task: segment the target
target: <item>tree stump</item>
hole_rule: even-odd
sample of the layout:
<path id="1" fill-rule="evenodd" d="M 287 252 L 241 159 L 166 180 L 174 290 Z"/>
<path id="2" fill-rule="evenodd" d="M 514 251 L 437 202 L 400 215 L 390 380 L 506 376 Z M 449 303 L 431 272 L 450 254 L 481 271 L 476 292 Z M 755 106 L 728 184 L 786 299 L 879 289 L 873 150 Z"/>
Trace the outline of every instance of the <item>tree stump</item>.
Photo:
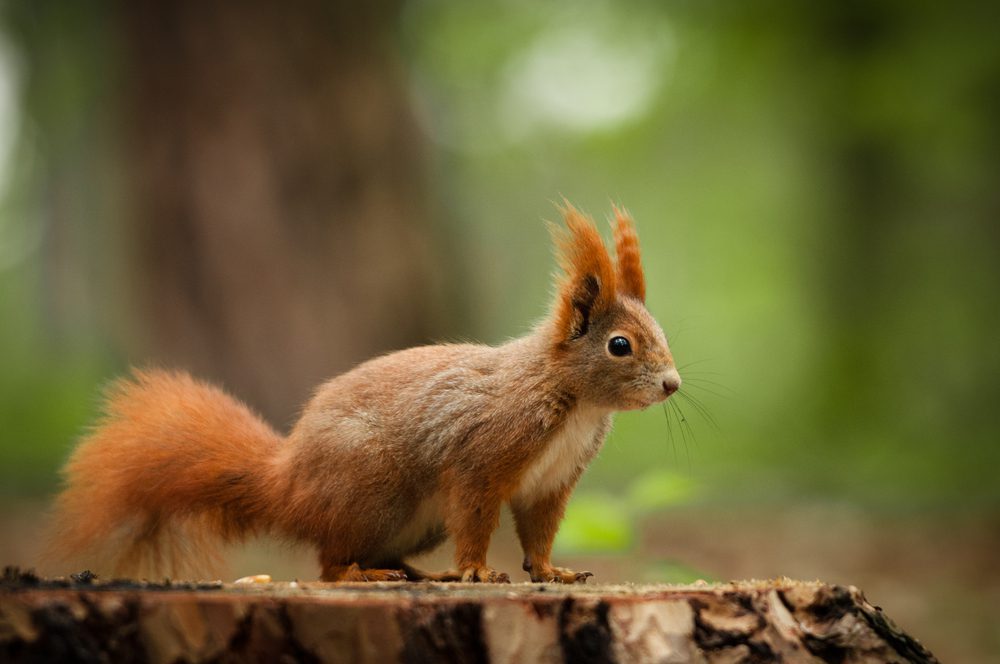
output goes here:
<path id="1" fill-rule="evenodd" d="M 492 585 L 421 583 L 328 584 L 314 583 L 221 584 L 97 582 L 85 573 L 68 580 L 45 580 L 9 568 L 0 583 L 0 662 L 100 661 L 105 662 L 299 661 L 368 662 L 937 662 L 931 653 L 899 629 L 856 588 L 783 580 L 687 585 L 566 586 L 534 584 Z"/>

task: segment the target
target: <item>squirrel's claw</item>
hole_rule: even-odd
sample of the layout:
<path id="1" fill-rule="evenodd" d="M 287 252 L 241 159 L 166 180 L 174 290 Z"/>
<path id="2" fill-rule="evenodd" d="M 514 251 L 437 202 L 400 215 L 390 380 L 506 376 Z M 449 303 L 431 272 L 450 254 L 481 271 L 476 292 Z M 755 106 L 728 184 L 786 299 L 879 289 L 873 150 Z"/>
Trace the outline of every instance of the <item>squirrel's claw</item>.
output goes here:
<path id="1" fill-rule="evenodd" d="M 557 567 L 549 567 L 544 569 L 540 572 L 531 574 L 531 581 L 536 582 L 563 583 L 567 584 L 582 583 L 586 583 L 588 578 L 594 576 L 591 572 L 587 571 L 577 572 L 565 568 Z"/>
<path id="2" fill-rule="evenodd" d="M 404 569 L 391 569 L 361 568 L 357 563 L 324 571 L 322 578 L 327 582 L 399 582 L 408 580 Z"/>
<path id="3" fill-rule="evenodd" d="M 510 583 L 509 575 L 505 573 L 497 571 L 489 567 L 484 566 L 482 567 L 470 567 L 463 570 L 461 580 L 466 583 L 475 583 L 479 582 L 488 583 Z"/>

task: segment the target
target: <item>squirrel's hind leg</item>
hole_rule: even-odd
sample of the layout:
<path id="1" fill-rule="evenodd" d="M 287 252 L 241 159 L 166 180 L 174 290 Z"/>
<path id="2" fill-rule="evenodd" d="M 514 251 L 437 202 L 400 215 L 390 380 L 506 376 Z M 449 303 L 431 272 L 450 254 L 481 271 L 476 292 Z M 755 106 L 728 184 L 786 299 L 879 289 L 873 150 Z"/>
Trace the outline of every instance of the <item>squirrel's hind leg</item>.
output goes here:
<path id="1" fill-rule="evenodd" d="M 321 582 L 365 582 L 388 581 L 407 581 L 407 573 L 402 569 L 394 569 L 362 568 L 356 563 L 348 564 L 350 565 L 323 563 L 321 575 Z"/>
<path id="2" fill-rule="evenodd" d="M 427 572 L 414 567 L 406 563 L 401 563 L 400 566 L 405 573 L 408 581 L 426 581 L 449 582 L 458 582 L 462 580 L 462 574 L 458 571 L 453 569 L 440 572 Z"/>
<path id="3" fill-rule="evenodd" d="M 427 572 L 404 563 L 400 566 L 405 572 L 408 581 L 465 582 L 510 583 L 509 575 L 505 573 L 496 571 L 491 568 L 485 566 L 469 570 L 464 573 L 458 570 L 452 569 L 441 572 Z"/>

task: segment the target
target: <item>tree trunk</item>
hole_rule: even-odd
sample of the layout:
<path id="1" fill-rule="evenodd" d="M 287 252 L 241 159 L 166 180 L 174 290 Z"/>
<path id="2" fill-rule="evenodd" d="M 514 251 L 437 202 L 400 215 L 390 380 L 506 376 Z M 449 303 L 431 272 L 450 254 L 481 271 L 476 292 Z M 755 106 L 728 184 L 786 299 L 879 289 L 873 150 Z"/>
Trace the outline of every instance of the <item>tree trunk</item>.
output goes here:
<path id="1" fill-rule="evenodd" d="M 9 569 L 0 588 L 0 658 L 4 661 L 172 661 L 491 662 L 937 662 L 927 650 L 896 627 L 855 588 L 789 581 L 682 586 L 596 586 L 429 584 L 264 584 L 259 586 L 106 584 L 42 581 Z"/>
<path id="2" fill-rule="evenodd" d="M 418 343 L 428 337 L 429 278 L 432 267 L 427 237 L 421 140 L 390 38 L 397 8 L 392 2 L 354 3 L 313 0 L 288 4 L 263 1 L 210 3 L 140 0 L 119 3 L 126 67 L 123 90 L 130 200 L 129 238 L 136 261 L 134 269 L 140 343 L 130 349 L 131 358 L 190 369 L 201 376 L 220 381 L 279 423 L 288 422 L 317 382 L 377 353 Z"/>

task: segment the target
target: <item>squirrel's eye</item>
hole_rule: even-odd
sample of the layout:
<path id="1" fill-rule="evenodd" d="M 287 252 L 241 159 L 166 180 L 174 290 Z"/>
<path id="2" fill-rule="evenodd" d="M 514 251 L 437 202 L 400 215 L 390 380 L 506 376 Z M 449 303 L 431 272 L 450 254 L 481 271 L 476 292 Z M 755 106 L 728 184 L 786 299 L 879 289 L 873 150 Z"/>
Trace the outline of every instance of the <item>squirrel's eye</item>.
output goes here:
<path id="1" fill-rule="evenodd" d="M 611 354 L 615 356 L 620 357 L 631 354 L 632 350 L 629 340 L 621 336 L 615 336 L 608 341 L 608 349 Z"/>

